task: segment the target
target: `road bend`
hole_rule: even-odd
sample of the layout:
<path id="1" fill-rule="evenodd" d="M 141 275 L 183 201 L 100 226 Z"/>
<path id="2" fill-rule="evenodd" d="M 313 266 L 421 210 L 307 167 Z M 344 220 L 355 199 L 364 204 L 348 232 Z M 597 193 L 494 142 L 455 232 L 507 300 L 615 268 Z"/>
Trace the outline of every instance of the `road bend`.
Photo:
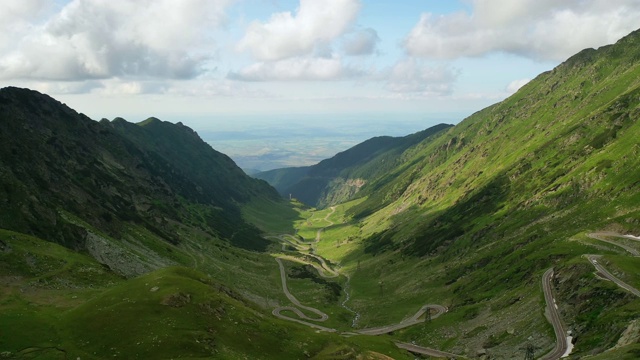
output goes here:
<path id="1" fill-rule="evenodd" d="M 286 272 L 283 264 L 281 259 L 277 258 L 275 259 L 279 265 L 282 285 L 283 291 L 286 297 L 297 307 L 308 311 L 318 315 L 318 318 L 313 318 L 309 317 L 300 311 L 293 311 L 302 318 L 306 320 L 316 321 L 321 322 L 325 321 L 329 318 L 327 314 L 315 308 L 303 305 L 290 293 L 287 285 Z M 288 310 L 292 309 L 280 308 L 275 308 L 277 309 Z M 275 316 L 275 309 L 274 314 Z"/>
<path id="2" fill-rule="evenodd" d="M 638 297 L 640 297 L 640 290 L 639 290 L 628 284 L 623 281 L 609 272 L 598 260 L 603 256 L 600 255 L 586 255 L 590 263 L 594 266 L 597 271 L 599 275 L 613 282 L 620 287 Z"/>
<path id="3" fill-rule="evenodd" d="M 615 237 L 633 240 L 636 240 L 631 237 L 610 232 L 600 232 L 596 233 L 591 233 L 586 235 L 593 239 L 608 243 L 619 247 L 624 249 L 628 252 L 635 256 L 640 256 L 640 252 L 632 247 L 626 245 L 612 240 L 606 239 L 606 237 Z"/>
<path id="4" fill-rule="evenodd" d="M 329 209 L 331 209 L 331 212 L 328 213 L 323 220 L 329 223 L 328 225 L 324 227 L 317 230 L 316 235 L 315 241 L 316 243 L 320 241 L 321 235 L 325 228 L 332 226 L 334 223 L 333 221 L 329 220 L 329 217 L 335 212 L 336 208 L 337 207 L 333 206 Z"/>
<path id="5" fill-rule="evenodd" d="M 280 258 L 275 258 L 279 266 L 283 292 L 294 306 L 283 306 L 277 307 L 271 312 L 275 317 L 302 324 L 322 331 L 337 332 L 337 330 L 316 324 L 308 321 L 323 322 L 329 318 L 327 314 L 315 308 L 303 305 L 289 292 L 284 264 Z M 321 235 L 324 229 L 334 224 L 329 218 L 335 211 L 335 207 L 331 207 L 331 212 L 326 215 L 324 219 L 329 225 L 318 230 L 316 234 L 315 243 L 301 243 L 295 237 L 288 235 L 283 235 L 276 237 L 282 241 L 283 250 L 289 245 L 306 256 L 310 256 L 319 261 L 319 265 L 295 258 L 291 261 L 301 261 L 315 267 L 319 274 L 324 277 L 336 277 L 340 274 L 330 267 L 323 258 L 313 253 L 313 245 L 320 241 Z M 435 319 L 449 310 L 440 304 L 425 304 L 416 313 L 397 324 L 371 328 L 367 328 L 341 334 L 345 336 L 360 335 L 379 335 L 388 333 L 424 322 L 426 320 L 420 319 L 428 310 L 431 319 Z M 458 355 L 420 346 L 413 344 L 398 342 L 394 344 L 399 348 L 418 354 L 440 357 L 447 357 L 451 358 L 462 357 Z M 287 311 L 294 313 L 299 318 L 297 319 L 281 313 Z M 304 309 L 318 316 L 310 317 L 299 309 Z"/>
<path id="6" fill-rule="evenodd" d="M 464 358 L 463 356 L 434 349 L 422 347 L 417 345 L 408 343 L 396 342 L 395 344 L 398 348 L 406 350 L 412 353 L 426 355 L 441 358 L 446 358 L 450 359 L 455 358 Z"/>
<path id="7" fill-rule="evenodd" d="M 542 357 L 541 360 L 553 360 L 560 359 L 567 350 L 566 333 L 563 327 L 561 319 L 553 296 L 552 289 L 553 268 L 549 268 L 543 275 L 542 280 L 542 286 L 547 308 L 548 320 L 553 326 L 556 337 L 556 344 L 553 350 Z"/>
<path id="8" fill-rule="evenodd" d="M 445 313 L 448 309 L 442 305 L 434 304 L 428 304 L 422 306 L 414 315 L 408 318 L 403 320 L 399 323 L 380 327 L 368 328 L 357 330 L 355 332 L 366 335 L 380 335 L 385 334 L 401 329 L 412 326 L 425 321 L 420 319 L 419 318 L 428 311 L 434 310 L 436 312 L 431 314 L 431 319 L 434 319 Z"/>

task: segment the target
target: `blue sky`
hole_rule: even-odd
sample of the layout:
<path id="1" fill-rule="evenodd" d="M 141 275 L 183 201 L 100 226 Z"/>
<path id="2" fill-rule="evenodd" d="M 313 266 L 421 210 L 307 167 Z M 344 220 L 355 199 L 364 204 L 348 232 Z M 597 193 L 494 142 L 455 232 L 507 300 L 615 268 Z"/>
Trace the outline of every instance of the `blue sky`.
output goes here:
<path id="1" fill-rule="evenodd" d="M 171 121 L 181 121 L 197 129 L 221 127 L 232 129 L 276 118 L 326 114 L 332 118 L 388 114 L 390 121 L 402 121 L 402 117 L 444 118 L 452 122 L 508 96 L 539 73 L 550 69 L 581 49 L 609 44 L 639 27 L 640 0 L 469 0 L 453 1 L 431 0 L 392 1 L 378 0 L 73 0 L 69 1 L 7 0 L 0 2 L 0 86 L 19 86 L 33 88 L 51 95 L 95 119 L 121 116 L 136 122 L 152 116 Z"/>

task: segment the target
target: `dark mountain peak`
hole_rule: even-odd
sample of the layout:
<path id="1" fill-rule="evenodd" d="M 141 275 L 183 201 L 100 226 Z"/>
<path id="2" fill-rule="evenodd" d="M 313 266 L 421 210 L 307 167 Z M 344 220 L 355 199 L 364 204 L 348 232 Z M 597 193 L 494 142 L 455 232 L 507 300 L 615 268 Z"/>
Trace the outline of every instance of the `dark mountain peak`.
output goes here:
<path id="1" fill-rule="evenodd" d="M 65 221 L 56 209 L 62 209 L 82 219 L 92 227 L 118 238 L 126 222 L 142 224 L 163 239 L 174 243 L 179 241 L 175 231 L 162 220 L 191 221 L 192 213 L 187 204 L 197 204 L 207 211 L 205 230 L 232 241 L 239 246 L 258 248 L 264 245 L 256 230 L 243 221 L 239 206 L 259 195 L 277 199 L 277 193 L 264 182 L 249 178 L 225 155 L 214 150 L 187 127 L 153 118 L 146 119 L 146 125 L 133 124 L 119 117 L 110 122 L 106 120 L 94 121 L 48 96 L 29 89 L 5 88 L 0 93 L 0 199 L 8 199 L 0 216 L 0 227 L 33 234 L 75 248 L 83 248 L 84 230 Z"/>
<path id="2" fill-rule="evenodd" d="M 197 143 L 202 143 L 204 142 L 195 131 L 181 122 L 175 123 L 161 120 L 156 117 L 150 117 L 136 124 L 132 124 L 128 122 L 124 123 L 120 123 L 120 125 L 125 125 L 128 129 L 128 131 L 137 131 L 131 128 L 131 124 L 143 129 L 148 135 L 158 137 L 168 141 L 174 138 L 181 143 L 185 141 L 189 142 L 193 141 Z"/>
<path id="3" fill-rule="evenodd" d="M 155 126 L 159 125 L 163 123 L 163 121 L 155 117 L 150 117 L 138 123 L 135 124 L 142 127 L 149 126 Z"/>
<path id="4" fill-rule="evenodd" d="M 637 60 L 640 55 L 640 29 L 639 29 L 618 40 L 615 44 L 606 45 L 598 48 L 599 49 L 589 48 L 585 49 L 572 56 L 555 69 L 564 69 L 581 68 L 599 61 L 612 61 L 617 63 L 621 60 L 632 60 L 627 64 L 630 64 Z"/>
<path id="5" fill-rule="evenodd" d="M 69 114 L 73 114 L 77 115 L 78 113 L 70 108 L 65 104 L 47 95 L 31 89 L 15 87 L 6 87 L 1 89 L 0 90 L 0 104 L 4 107 L 9 107 L 22 108 L 25 112 L 36 113 L 40 113 L 44 115 L 51 115 L 52 113 L 56 113 L 60 115 Z"/>
<path id="6" fill-rule="evenodd" d="M 640 42 L 640 29 L 638 29 L 623 37 L 615 43 L 617 44 L 615 45 L 624 44 L 633 44 L 638 45 Z"/>
<path id="7" fill-rule="evenodd" d="M 92 120 L 88 117 L 75 111 L 64 104 L 47 95 L 34 90 L 14 87 L 0 88 L 0 132 L 7 136 L 13 133 L 16 138 L 12 141 L 21 141 L 25 144 L 31 142 L 55 142 L 59 140 L 80 137 L 74 145 L 82 144 L 86 146 L 92 144 L 86 139 L 105 129 L 104 125 Z"/>
<path id="8" fill-rule="evenodd" d="M 0 96 L 5 97 L 21 98 L 24 99 L 27 97 L 37 97 L 46 98 L 50 100 L 55 100 L 47 95 L 41 93 L 35 90 L 10 86 L 0 89 Z"/>

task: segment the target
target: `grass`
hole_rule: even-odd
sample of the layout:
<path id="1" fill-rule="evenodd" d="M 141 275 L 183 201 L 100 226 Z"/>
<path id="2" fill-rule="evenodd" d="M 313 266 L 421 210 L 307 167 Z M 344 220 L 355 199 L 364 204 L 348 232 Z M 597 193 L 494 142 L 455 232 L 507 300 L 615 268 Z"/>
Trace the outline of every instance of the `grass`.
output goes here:
<path id="1" fill-rule="evenodd" d="M 267 234 L 279 234 L 286 233 L 291 234 L 295 231 L 292 225 L 296 221 L 300 220 L 305 210 L 304 205 L 296 201 L 284 201 L 276 202 L 270 199 L 266 199 L 261 197 L 258 197 L 253 199 L 247 204 L 242 207 L 242 213 L 245 220 L 254 225 Z"/>
<path id="2" fill-rule="evenodd" d="M 351 221 L 343 209 L 339 206 L 330 218 L 336 224 L 325 229 L 316 247 L 319 254 L 341 265 L 351 276 L 351 307 L 362 313 L 359 327 L 375 326 L 395 323 L 412 314 L 425 303 L 438 303 L 450 306 L 450 312 L 431 323 L 399 331 L 395 335 L 402 339 L 460 353 L 459 342 L 475 344 L 479 347 L 488 347 L 499 352 L 519 346 L 532 336 L 539 338 L 539 344 L 546 344 L 544 348 L 551 348 L 554 335 L 543 314 L 544 304 L 539 286 L 540 276 L 549 263 L 549 259 L 569 265 L 585 262 L 581 255 L 602 252 L 583 235 L 566 231 L 561 237 L 569 241 L 549 239 L 538 226 L 512 216 L 510 222 L 503 222 L 504 231 L 514 232 L 513 240 L 486 244 L 474 253 L 462 252 L 456 258 L 445 255 L 418 258 L 404 255 L 399 250 L 385 251 L 374 255 L 363 252 L 363 244 L 366 240 L 366 225 Z M 313 221 L 297 223 L 302 234 L 312 234 L 320 228 L 320 221 L 328 213 L 324 211 L 309 216 Z M 490 329 L 474 330 L 482 326 L 480 321 L 498 318 L 503 320 L 505 313 L 514 314 L 509 323 L 500 321 Z M 621 324 L 613 311 L 604 309 L 594 316 L 601 321 L 606 318 L 613 323 Z M 453 244 L 448 252 L 461 251 L 470 244 Z M 564 217 L 546 218 L 546 222 L 561 222 L 572 213 L 565 213 Z M 488 219 L 476 224 L 476 229 L 481 229 L 492 221 Z M 449 337 L 453 328 L 457 334 L 464 334 L 465 341 L 461 340 L 462 336 Z M 412 221 L 411 216 L 404 216 L 403 221 Z M 531 285 L 539 290 L 534 292 L 530 290 Z M 535 235 L 522 236 L 523 232 Z M 366 222 L 373 223 L 370 217 Z"/>
<path id="3" fill-rule="evenodd" d="M 0 231 L 3 248 L 0 275 L 4 283 L 0 298 L 0 351 L 20 357 L 102 359 L 107 357 L 126 358 L 206 358 L 235 359 L 248 357 L 258 359 L 276 358 L 293 359 L 309 356 L 324 359 L 334 359 L 345 348 L 355 354 L 368 354 L 370 350 L 390 354 L 399 359 L 410 358 L 382 338 L 346 339 L 334 334 L 319 333 L 300 325 L 276 319 L 239 293 L 197 270 L 178 267 L 164 268 L 139 277 L 125 280 L 105 270 L 89 284 L 85 283 L 88 269 L 102 269 L 93 259 L 48 242 L 24 235 L 6 231 Z M 40 280 L 49 278 L 65 279 L 64 282 L 44 282 Z M 34 261 L 24 261 L 28 255 L 36 259 L 38 266 L 30 266 Z M 56 266 L 61 263 L 69 264 L 62 273 Z M 274 261 L 271 267 L 278 270 Z"/>
<path id="4" fill-rule="evenodd" d="M 592 360 L 632 360 L 637 359 L 640 355 L 640 344 L 633 344 L 617 349 L 602 353 L 591 357 Z"/>
<path id="5" fill-rule="evenodd" d="M 243 208 L 243 217 L 268 234 L 290 233 L 313 245 L 314 251 L 340 267 L 350 278 L 350 307 L 361 313 L 359 328 L 397 323 L 428 302 L 446 305 L 450 311 L 433 321 L 383 336 L 346 339 L 273 318 L 269 313 L 275 306 L 289 303 L 281 291 L 279 269 L 272 256 L 283 252 L 278 242 L 260 241 L 246 248 L 267 249 L 270 254 L 239 249 L 204 230 L 222 215 L 217 210 L 191 204 L 190 224 L 165 224 L 181 237 L 172 244 L 157 241 L 157 236 L 136 227 L 127 228 L 123 243 L 109 237 L 156 271 L 124 281 L 90 259 L 18 234 L 0 233 L 11 252 L 0 253 L 0 270 L 6 282 L 0 300 L 1 349 L 17 353 L 30 347 L 56 353 L 55 346 L 81 358 L 136 357 L 300 358 L 304 357 L 347 358 L 374 348 L 388 354 L 398 354 L 388 339 L 400 339 L 471 356 L 480 348 L 489 348 L 493 357 L 512 357 L 515 350 L 532 341 L 543 351 L 552 348 L 555 337 L 545 317 L 540 277 L 549 266 L 555 268 L 554 291 L 564 322 L 576 332 L 575 357 L 602 352 L 615 344 L 626 327 L 640 313 L 640 300 L 611 284 L 595 277 L 583 254 L 603 254 L 613 269 L 634 285 L 640 284 L 637 260 L 607 244 L 585 238 L 585 233 L 601 230 L 640 233 L 639 149 L 640 75 L 635 46 L 621 55 L 603 48 L 598 56 L 585 52 L 551 72 L 543 74 L 503 102 L 475 114 L 432 141 L 419 144 L 398 155 L 398 165 L 360 189 L 359 199 L 332 209 L 317 210 L 286 202 L 276 203 L 258 198 Z M 346 288 L 345 278 L 324 281 L 297 263 L 285 262 L 290 275 L 308 272 L 305 276 L 289 276 L 289 288 L 300 301 L 331 314 L 327 326 L 348 330 L 352 314 L 343 309 L 331 293 L 332 283 Z M 615 351 L 621 356 L 638 353 L 634 345 Z M 158 259 L 195 268 L 165 267 Z M 126 331 L 134 335 L 120 342 L 117 336 Z"/>
<path id="6" fill-rule="evenodd" d="M 298 264 L 287 261 L 284 262 L 287 273 L 287 285 L 290 291 L 302 304 L 316 308 L 329 315 L 329 320 L 318 324 L 331 328 L 336 328 L 346 331 L 350 330 L 350 325 L 354 315 L 340 305 L 344 298 L 343 290 L 345 281 L 344 277 L 326 279 L 319 277 L 315 269 L 310 269 Z"/>
<path id="7" fill-rule="evenodd" d="M 135 358 L 206 357 L 211 356 L 232 357 L 240 351 L 249 357 L 275 356 L 277 352 L 283 351 L 283 358 L 293 358 L 295 353 L 287 353 L 286 345 L 287 339 L 270 321 L 264 321 L 264 316 L 241 301 L 241 296 L 212 282 L 193 270 L 177 268 L 168 268 L 129 281 L 124 285 L 111 289 L 95 299 L 69 312 L 65 318 L 69 325 L 69 338 L 73 344 L 82 344 L 83 356 L 91 357 L 92 353 L 107 355 L 114 354 Z M 125 331 L 131 335 L 123 342 L 120 334 Z"/>
<path id="8" fill-rule="evenodd" d="M 640 259 L 635 257 L 615 255 L 606 255 L 603 259 L 606 267 L 622 280 L 628 284 L 636 288 L 640 288 Z"/>

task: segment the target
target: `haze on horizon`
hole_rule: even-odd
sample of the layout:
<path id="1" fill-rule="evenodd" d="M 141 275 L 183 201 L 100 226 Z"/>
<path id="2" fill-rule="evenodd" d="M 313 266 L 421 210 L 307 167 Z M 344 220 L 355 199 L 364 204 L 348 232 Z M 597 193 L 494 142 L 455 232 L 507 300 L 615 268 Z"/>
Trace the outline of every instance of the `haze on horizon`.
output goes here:
<path id="1" fill-rule="evenodd" d="M 443 121 L 454 123 L 484 107 L 504 99 L 541 72 L 547 71 L 581 49 L 613 43 L 639 26 L 640 2 L 633 0 L 517 0 L 399 1 L 343 0 L 140 0 L 136 1 L 82 0 L 10 0 L 0 2 L 0 86 L 28 87 L 51 95 L 95 119 L 121 117 L 136 122 L 151 116 L 174 122 L 180 121 L 200 132 L 226 131 L 240 133 L 259 128 L 295 128 L 298 134 L 329 126 L 335 129 L 361 127 L 373 116 L 383 114 L 388 127 L 407 134 Z"/>

